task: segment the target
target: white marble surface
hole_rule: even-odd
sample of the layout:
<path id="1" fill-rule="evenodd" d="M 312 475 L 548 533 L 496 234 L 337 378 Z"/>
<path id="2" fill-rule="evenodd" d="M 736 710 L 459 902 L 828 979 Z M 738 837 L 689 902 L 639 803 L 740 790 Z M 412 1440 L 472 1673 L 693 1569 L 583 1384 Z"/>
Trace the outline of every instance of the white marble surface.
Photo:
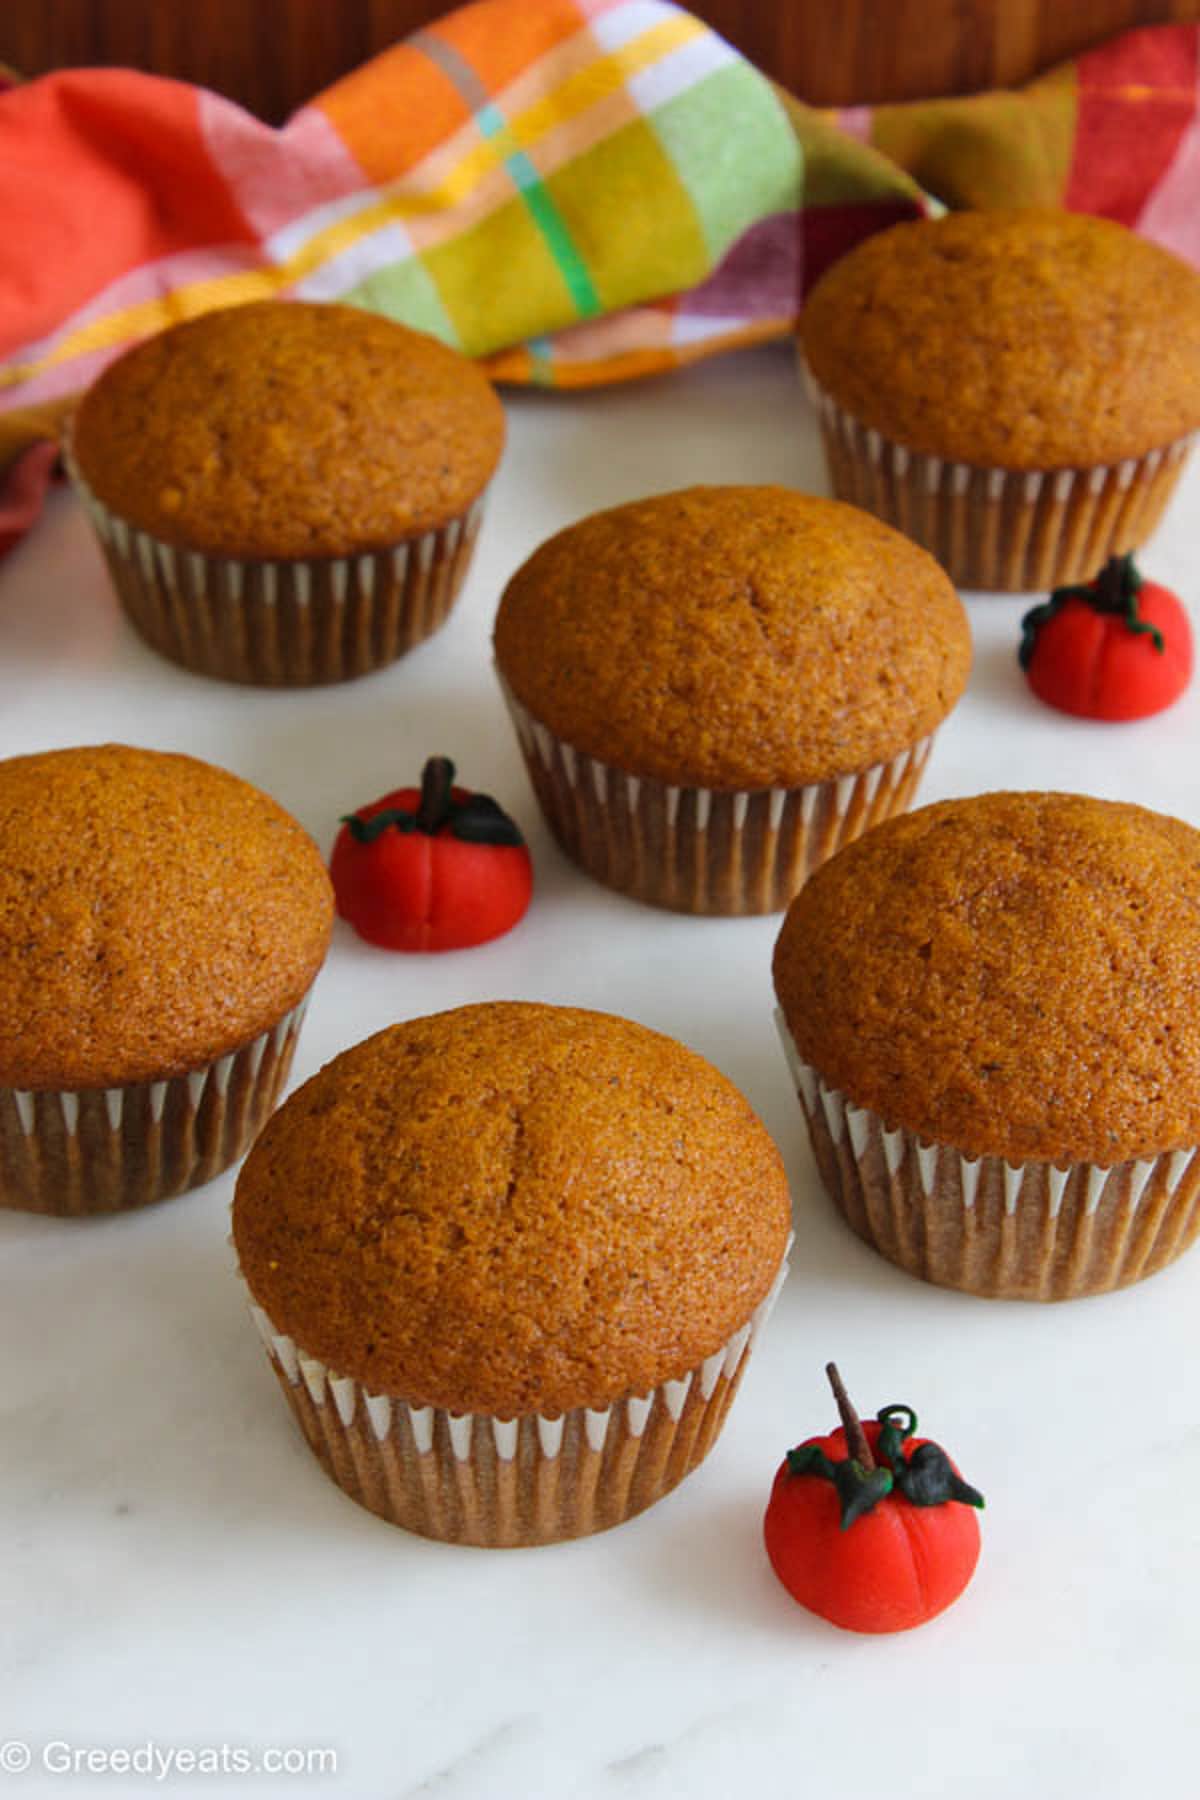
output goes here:
<path id="1" fill-rule="evenodd" d="M 432 1545 L 374 1520 L 328 1484 L 286 1415 L 233 1279 L 226 1239 L 232 1176 L 147 1214 L 92 1224 L 0 1217 L 0 1415 L 5 1576 L 0 1617 L 0 1739 L 31 1745 L 32 1769 L 0 1778 L 4 1794 L 338 1795 L 353 1800 L 778 1796 L 874 1788 L 891 1795 L 1106 1800 L 1194 1783 L 1200 1626 L 1200 1379 L 1194 1374 L 1200 1251 L 1129 1292 L 1052 1308 L 974 1300 L 921 1285 L 878 1259 L 843 1227 L 818 1187 L 770 1017 L 769 959 L 776 920 L 705 922 L 653 912 L 598 889 L 563 860 L 540 827 L 490 671 L 487 642 L 499 585 L 544 534 L 595 506 L 699 480 L 776 480 L 823 488 L 814 432 L 787 353 L 777 348 L 620 391 L 511 400 L 512 441 L 466 592 L 444 633 L 393 669 L 346 688 L 280 695 L 219 686 L 177 671 L 142 646 L 119 615 L 80 511 L 65 493 L 0 572 L 0 753 L 112 738 L 186 750 L 228 765 L 274 793 L 328 846 L 338 814 L 413 776 L 427 752 L 452 752 L 467 783 L 494 790 L 527 827 L 539 874 L 534 908 L 520 930 L 490 947 L 422 961 L 371 952 L 340 926 L 302 1038 L 296 1076 L 390 1020 L 480 998 L 527 996 L 617 1009 L 692 1043 L 741 1084 L 784 1148 L 794 1186 L 797 1240 L 792 1276 L 714 1456 L 676 1495 L 611 1535 L 539 1551 L 489 1552 Z M 981 1568 L 960 1604 L 917 1634 L 873 1640 L 842 1634 L 799 1611 L 776 1584 L 760 1547 L 760 1513 L 785 1447 L 832 1421 L 821 1365 L 836 1356 L 863 1409 L 909 1400 L 988 1497 Z M 923 798 L 1001 786 L 1060 786 L 1150 802 L 1200 824 L 1200 687 L 1160 720 L 1116 728 L 1069 721 L 1030 698 L 1014 659 L 1023 600 L 974 597 L 977 662 L 968 695 L 937 742 Z M 152 1745 L 169 1750 L 332 1749 L 336 1774 L 58 1774 L 70 1753 Z M 1144 561 L 1152 574 L 1200 595 L 1200 468 L 1194 470 Z"/>

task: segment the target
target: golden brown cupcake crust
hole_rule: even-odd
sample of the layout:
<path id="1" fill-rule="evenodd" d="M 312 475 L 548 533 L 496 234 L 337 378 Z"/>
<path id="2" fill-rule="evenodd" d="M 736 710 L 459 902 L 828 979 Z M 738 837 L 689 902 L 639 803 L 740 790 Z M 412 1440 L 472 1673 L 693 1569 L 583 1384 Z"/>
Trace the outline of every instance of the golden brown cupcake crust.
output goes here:
<path id="1" fill-rule="evenodd" d="M 739 1091 L 704 1060 L 666 1037 L 610 1015 L 532 1004 L 493 1002 L 399 1024 L 342 1054 L 291 1096 L 260 1138 L 238 1179 L 233 1235 L 249 1290 L 275 1326 L 339 1374 L 412 1402 L 503 1417 L 600 1406 L 685 1373 L 725 1343 L 749 1318 L 777 1275 L 789 1230 L 789 1195 L 777 1150 Z"/>
<path id="2" fill-rule="evenodd" d="M 486 377 L 473 364 L 437 340 L 355 307 L 266 301 L 206 314 L 144 341 L 109 367 L 84 397 L 75 420 L 72 445 L 82 476 L 97 497 L 122 519 L 173 545 L 234 557 L 308 559 L 381 549 L 446 523 L 465 511 L 488 483 L 505 440 L 502 408 Z"/>
<path id="3" fill-rule="evenodd" d="M 1110 221 L 1048 208 L 961 213 L 898 225 L 863 242 L 824 274 L 804 308 L 799 328 L 804 355 L 818 384 L 859 421 L 912 450 L 984 467 L 1038 470 L 1109 465 L 1168 445 L 1200 428 L 1200 275 L 1172 254 Z"/>
<path id="4" fill-rule="evenodd" d="M 583 753 L 642 777 L 725 790 L 789 787 L 862 770 L 914 745 L 940 723 L 965 686 L 970 664 L 970 631 L 958 595 L 934 560 L 903 536 L 857 509 L 778 487 L 698 487 L 629 504 L 585 518 L 543 544 L 508 583 L 496 622 L 497 667 L 519 701 L 557 736 Z"/>
<path id="5" fill-rule="evenodd" d="M 932 805 L 872 830 L 817 872 L 790 907 L 774 953 L 775 990 L 800 1054 L 829 1084 L 897 1126 L 969 1154 L 1106 1164 L 1200 1144 L 1200 831 L 1137 806 L 1061 794 L 997 793 Z"/>
<path id="6" fill-rule="evenodd" d="M 237 777 L 187 756 L 109 745 L 22 756 L 0 762 L 0 1084 L 23 1089 L 85 1089 L 164 1079 L 204 1066 L 270 1028 L 304 997 L 324 958 L 332 926 L 332 894 L 320 853 L 303 828 L 271 799 Z"/>

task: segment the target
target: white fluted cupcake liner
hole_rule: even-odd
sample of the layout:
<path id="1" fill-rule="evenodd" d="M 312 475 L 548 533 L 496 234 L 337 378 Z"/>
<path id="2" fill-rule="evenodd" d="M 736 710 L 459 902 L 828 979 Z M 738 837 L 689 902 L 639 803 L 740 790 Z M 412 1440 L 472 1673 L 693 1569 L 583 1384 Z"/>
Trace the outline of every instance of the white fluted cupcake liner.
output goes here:
<path id="1" fill-rule="evenodd" d="M 777 1023 L 824 1185 L 856 1233 L 892 1262 L 927 1281 L 982 1296 L 1046 1300 L 1071 1299 L 1124 1286 L 1156 1272 L 1186 1249 L 1200 1230 L 1200 1155 L 1194 1147 L 1112 1164 L 1074 1162 L 1063 1166 L 1038 1159 L 1014 1164 L 998 1156 L 969 1157 L 952 1146 L 928 1141 L 905 1128 L 889 1128 L 877 1112 L 854 1104 L 800 1057 L 781 1011 Z"/>
<path id="2" fill-rule="evenodd" d="M 303 1434 L 329 1476 L 356 1502 L 397 1526 L 442 1541 L 497 1547 L 529 1546 L 580 1537 L 618 1524 L 656 1502 L 696 1467 L 714 1445 L 753 1348 L 787 1273 L 786 1256 L 771 1288 L 748 1321 L 700 1366 L 641 1395 L 627 1395 L 604 1409 L 578 1408 L 559 1415 L 532 1414 L 508 1419 L 411 1404 L 399 1396 L 370 1393 L 353 1379 L 336 1374 L 277 1329 L 251 1297 L 250 1309 L 276 1375 Z"/>
<path id="3" fill-rule="evenodd" d="M 1133 550 L 1149 537 L 1167 504 L 1195 437 L 1190 435 L 1145 455 L 1108 465 L 1041 471 L 984 468 L 911 450 L 859 422 L 816 383 L 801 360 L 802 374 L 818 416 L 835 496 L 877 515 L 932 553 L 959 587 L 1013 592 L 1040 591 L 1091 579 L 1111 556 Z"/>
<path id="4" fill-rule="evenodd" d="M 675 786 L 650 778 L 634 776 L 574 749 L 532 716 L 500 678 L 532 785 L 551 830 L 566 854 L 599 882 L 646 903 L 692 914 L 741 915 L 782 911 L 818 865 L 871 826 L 910 807 L 932 748 L 933 733 L 894 759 L 836 779 L 795 788 L 734 792 Z"/>
<path id="5" fill-rule="evenodd" d="M 104 1214 L 140 1207 L 197 1186 L 215 1177 L 243 1154 L 275 1107 L 288 1073 L 308 997 L 271 1029 L 206 1066 L 176 1077 L 112 1088 L 65 1091 L 0 1089 L 0 1206 L 65 1217 Z"/>
<path id="6" fill-rule="evenodd" d="M 143 638 L 163 655 L 189 669 L 219 679 L 263 686 L 306 686 L 346 681 L 391 663 L 435 632 L 446 618 L 468 570 L 482 517 L 485 495 L 443 525 L 382 550 L 344 557 L 306 560 L 261 560 L 211 556 L 167 544 L 118 517 L 93 494 L 73 458 L 67 437 L 63 458 L 98 536 L 122 606 Z"/>

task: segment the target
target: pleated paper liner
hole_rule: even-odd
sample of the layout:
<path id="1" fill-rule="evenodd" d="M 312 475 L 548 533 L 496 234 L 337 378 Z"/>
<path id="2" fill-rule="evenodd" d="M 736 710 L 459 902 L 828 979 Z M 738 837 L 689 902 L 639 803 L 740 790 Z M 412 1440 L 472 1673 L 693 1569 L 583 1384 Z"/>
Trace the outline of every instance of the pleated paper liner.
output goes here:
<path id="1" fill-rule="evenodd" d="M 446 619 L 469 567 L 483 511 L 484 495 L 446 524 L 385 549 L 341 558 L 301 560 L 241 560 L 177 548 L 127 524 L 95 497 L 73 461 L 69 441 L 63 445 L 66 465 L 94 525 L 122 606 L 141 636 L 159 653 L 190 670 L 227 681 L 266 686 L 296 687 L 345 681 L 387 665 L 433 634 Z"/>
<path id="2" fill-rule="evenodd" d="M 149 1204 L 205 1183 L 241 1157 L 275 1107 L 290 1068 L 308 997 L 267 1032 L 205 1067 L 177 1077 L 121 1087 L 58 1092 L 0 1089 L 0 1206 L 63 1217 L 108 1214 Z"/>
<path id="3" fill-rule="evenodd" d="M 251 1301 L 251 1311 L 282 1389 L 307 1441 L 331 1479 L 362 1506 L 406 1530 L 441 1541 L 495 1547 L 531 1546 L 580 1537 L 617 1525 L 655 1503 L 700 1464 L 716 1441 L 753 1347 L 786 1275 L 786 1259 L 769 1292 L 743 1327 L 697 1368 L 640 1396 L 626 1396 L 604 1410 L 579 1408 L 557 1416 L 527 1415 L 508 1420 L 411 1405 L 400 1397 L 370 1394 L 351 1378 L 338 1377 L 274 1327 L 263 1310 Z"/>
<path id="4" fill-rule="evenodd" d="M 1084 1161 L 1063 1167 L 1041 1160 L 1015 1164 L 997 1156 L 968 1157 L 950 1146 L 928 1142 L 904 1128 L 889 1129 L 878 1114 L 851 1102 L 800 1058 L 781 1013 L 777 1012 L 779 1031 L 808 1126 L 813 1150 L 825 1187 L 856 1233 L 892 1262 L 926 1281 L 981 1296 L 1050 1301 L 1096 1294 L 1133 1283 L 1165 1266 L 1189 1246 L 1200 1229 L 1200 1156 L 1192 1147 L 1107 1166 Z"/>
<path id="5" fill-rule="evenodd" d="M 932 734 L 892 760 L 840 778 L 797 788 L 736 792 L 677 786 L 629 774 L 573 749 L 531 716 L 500 678 L 530 778 L 549 827 L 567 855 L 602 884 L 649 904 L 692 914 L 741 915 L 783 910 L 813 870 L 868 827 L 910 807 L 933 745 Z"/>
<path id="6" fill-rule="evenodd" d="M 1188 436 L 1147 454 L 1110 465 L 1041 471 L 983 468 L 912 451 L 863 425 L 816 385 L 802 363 L 807 389 L 817 411 L 835 496 L 870 512 L 905 533 L 935 556 L 958 587 L 999 591 L 1040 591 L 1092 579 L 1109 557 L 1138 547 L 1152 534 L 1176 484 L 1194 437 Z"/>

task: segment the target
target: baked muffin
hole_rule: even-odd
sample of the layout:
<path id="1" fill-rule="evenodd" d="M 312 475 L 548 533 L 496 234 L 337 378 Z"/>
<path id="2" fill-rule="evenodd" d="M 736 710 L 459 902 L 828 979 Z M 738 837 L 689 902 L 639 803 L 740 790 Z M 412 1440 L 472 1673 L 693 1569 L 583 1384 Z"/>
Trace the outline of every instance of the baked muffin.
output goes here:
<path id="1" fill-rule="evenodd" d="M 238 1178 L 233 1224 L 236 1252 L 276 1374 L 308 1441 L 333 1479 L 369 1510 L 426 1536 L 484 1545 L 532 1544 L 583 1535 L 615 1524 L 650 1505 L 697 1465 L 712 1446 L 782 1272 L 789 1231 L 788 1190 L 776 1148 L 740 1093 L 702 1058 L 669 1039 L 619 1017 L 545 1005 L 493 1002 L 399 1024 L 344 1052 L 290 1098 L 260 1138 Z"/>
<path id="2" fill-rule="evenodd" d="M 1124 1285 L 1158 1269 L 1184 1249 L 1196 1234 L 1200 1131 L 1200 831 L 1140 807 L 1063 794 L 995 793 L 933 805 L 873 830 L 821 869 L 790 907 L 773 958 L 782 1029 L 823 1181 L 855 1230 L 891 1260 L 930 1281 L 984 1295 L 1056 1300 Z"/>
<path id="3" fill-rule="evenodd" d="M 284 686 L 336 681 L 385 665 L 428 636 L 442 623 L 466 572 L 480 520 L 483 494 L 502 452 L 503 411 L 487 379 L 472 363 L 434 339 L 352 306 L 268 301 L 212 312 L 148 339 L 111 364 L 83 399 L 70 434 L 66 460 L 95 525 L 122 603 L 141 634 L 160 652 L 192 670 L 232 680 Z"/>
<path id="4" fill-rule="evenodd" d="M 757 913 L 783 908 L 810 869 L 869 824 L 909 805 L 937 727 L 959 698 L 971 665 L 969 629 L 961 602 L 937 564 L 908 541 L 859 510 L 778 487 L 700 487 L 643 500 L 588 517 L 549 540 L 515 574 L 504 593 L 495 629 L 495 660 L 537 796 L 561 847 L 597 880 L 652 904 L 695 913 Z"/>
<path id="5" fill-rule="evenodd" d="M 1115 223 L 1082 214 L 1032 208 L 963 213 L 900 224 L 861 243 L 818 281 L 801 315 L 800 343 L 817 402 L 834 492 L 890 521 L 934 553 L 960 587 L 1008 590 L 1046 589 L 1087 578 L 1110 557 L 1140 545 L 1153 529 L 1171 492 L 1200 419 L 1200 276 L 1177 257 Z"/>
<path id="6" fill-rule="evenodd" d="M 332 894 L 319 852 L 302 827 L 270 798 L 229 773 L 186 756 L 108 745 L 23 756 L 0 762 L 0 1204 L 49 1214 L 103 1213 L 138 1206 L 205 1182 L 240 1156 L 274 1105 L 288 1071 L 306 1000 L 327 949 L 332 923 Z"/>

